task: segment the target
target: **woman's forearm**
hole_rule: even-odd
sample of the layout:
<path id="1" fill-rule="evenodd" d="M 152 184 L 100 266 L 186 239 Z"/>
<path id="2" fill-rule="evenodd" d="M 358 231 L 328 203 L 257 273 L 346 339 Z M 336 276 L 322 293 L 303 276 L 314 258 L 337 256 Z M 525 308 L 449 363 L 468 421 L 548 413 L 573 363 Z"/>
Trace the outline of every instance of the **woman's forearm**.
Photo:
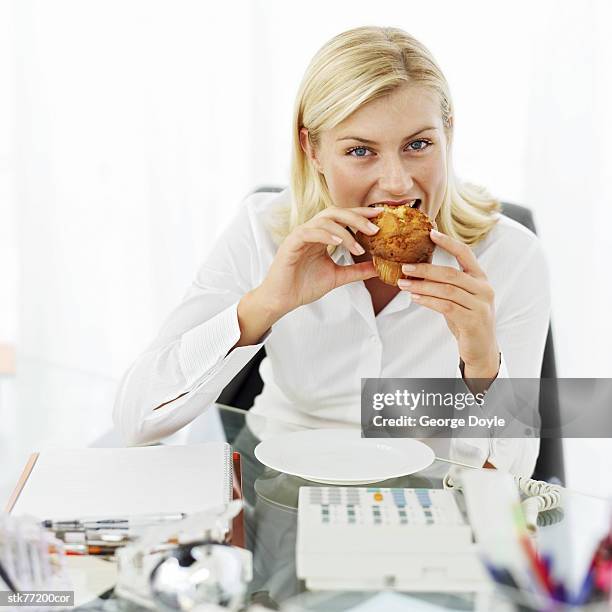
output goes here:
<path id="1" fill-rule="evenodd" d="M 265 333 L 283 316 L 268 303 L 262 295 L 259 287 L 244 295 L 238 303 L 237 312 L 239 325 L 241 333 L 240 338 L 233 348 L 257 344 Z"/>

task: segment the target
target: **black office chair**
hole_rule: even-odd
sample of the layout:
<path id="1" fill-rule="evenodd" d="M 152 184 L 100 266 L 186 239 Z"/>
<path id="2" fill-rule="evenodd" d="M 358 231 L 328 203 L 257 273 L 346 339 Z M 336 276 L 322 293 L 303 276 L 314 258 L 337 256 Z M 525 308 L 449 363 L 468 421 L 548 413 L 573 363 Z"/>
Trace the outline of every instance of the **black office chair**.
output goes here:
<path id="1" fill-rule="evenodd" d="M 252 407 L 255 397 L 261 393 L 264 384 L 259 375 L 259 366 L 266 354 L 263 346 L 246 366 L 240 371 L 224 389 L 217 400 L 218 403 L 234 406 L 246 410 Z M 562 439 L 542 437 L 540 444 L 540 451 L 533 478 L 548 481 L 554 478 L 564 483 L 564 469 Z M 558 425 L 560 411 L 557 389 L 552 382 L 541 389 L 539 403 L 543 431 L 552 430 Z M 549 326 L 542 363 L 541 378 L 556 379 L 556 369 L 552 330 Z M 533 215 L 529 209 L 515 204 L 502 203 L 503 213 L 536 233 Z M 281 192 L 284 188 L 276 186 L 258 187 L 254 192 L 267 192 L 274 193 Z"/>

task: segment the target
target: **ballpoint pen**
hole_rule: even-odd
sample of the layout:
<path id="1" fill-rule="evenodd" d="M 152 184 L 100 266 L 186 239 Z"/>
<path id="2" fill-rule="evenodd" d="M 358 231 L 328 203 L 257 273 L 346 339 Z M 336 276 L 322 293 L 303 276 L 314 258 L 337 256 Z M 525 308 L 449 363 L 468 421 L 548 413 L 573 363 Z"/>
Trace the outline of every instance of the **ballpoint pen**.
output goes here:
<path id="1" fill-rule="evenodd" d="M 66 544 L 64 548 L 66 555 L 102 555 L 107 556 L 114 555 L 118 547 L 119 546 L 104 546 L 96 544 Z"/>
<path id="2" fill-rule="evenodd" d="M 46 520 L 42 521 L 42 526 L 48 529 L 56 530 L 81 529 L 123 529 L 133 526 L 146 526 L 161 523 L 182 520 L 187 515 L 184 513 L 175 513 L 173 514 L 143 515 L 136 515 L 131 517 L 107 518 L 97 518 L 99 517 L 64 520 Z"/>
<path id="3" fill-rule="evenodd" d="M 132 540 L 133 536 L 126 530 L 110 530 L 106 531 L 100 530 L 59 530 L 54 532 L 56 537 L 68 544 L 77 544 L 99 542 L 126 544 Z"/>
<path id="4" fill-rule="evenodd" d="M 532 543 L 526 535 L 522 534 L 519 538 L 519 542 L 528 560 L 532 570 L 536 578 L 549 596 L 553 596 L 555 589 L 545 564 L 534 549 Z"/>

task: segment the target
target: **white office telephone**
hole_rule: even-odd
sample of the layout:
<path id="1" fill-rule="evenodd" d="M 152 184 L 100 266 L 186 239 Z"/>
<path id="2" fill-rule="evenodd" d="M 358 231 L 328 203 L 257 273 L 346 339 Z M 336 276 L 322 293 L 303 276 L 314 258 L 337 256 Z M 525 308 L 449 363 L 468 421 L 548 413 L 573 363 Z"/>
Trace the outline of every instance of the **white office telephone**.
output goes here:
<path id="1" fill-rule="evenodd" d="M 472 540 L 472 531 L 458 508 L 453 491 L 437 489 L 382 488 L 374 487 L 302 487 L 299 493 L 296 553 L 297 573 L 309 589 L 353 589 L 364 590 L 390 588 L 406 591 L 470 591 L 485 588 L 490 584 L 478 558 Z"/>
<path id="2" fill-rule="evenodd" d="M 452 488 L 461 489 L 461 470 L 453 470 L 453 475 L 447 474 L 444 480 L 444 489 L 426 489 L 363 487 L 302 487 L 299 493 L 296 553 L 297 575 L 312 589 L 370 589 L 393 588 L 406 591 L 469 591 L 486 588 L 490 585 L 473 543 L 472 530 L 459 509 Z M 538 512 L 560 507 L 562 487 L 514 475 L 514 481 L 524 498 L 522 503 L 527 525 L 535 531 Z"/>

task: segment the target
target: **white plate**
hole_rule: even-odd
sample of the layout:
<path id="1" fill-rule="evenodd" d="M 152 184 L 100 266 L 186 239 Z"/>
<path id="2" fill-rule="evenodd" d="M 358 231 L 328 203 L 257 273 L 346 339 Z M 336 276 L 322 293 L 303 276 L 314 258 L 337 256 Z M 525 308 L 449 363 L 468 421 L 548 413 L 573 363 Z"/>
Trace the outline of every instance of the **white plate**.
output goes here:
<path id="1" fill-rule="evenodd" d="M 415 473 L 431 465 L 435 458 L 433 450 L 422 442 L 412 439 L 380 438 L 360 438 L 360 430 L 338 429 L 316 429 L 291 433 L 271 438 L 258 444 L 254 452 L 256 458 L 263 464 L 275 470 L 323 484 L 366 484 Z"/>

